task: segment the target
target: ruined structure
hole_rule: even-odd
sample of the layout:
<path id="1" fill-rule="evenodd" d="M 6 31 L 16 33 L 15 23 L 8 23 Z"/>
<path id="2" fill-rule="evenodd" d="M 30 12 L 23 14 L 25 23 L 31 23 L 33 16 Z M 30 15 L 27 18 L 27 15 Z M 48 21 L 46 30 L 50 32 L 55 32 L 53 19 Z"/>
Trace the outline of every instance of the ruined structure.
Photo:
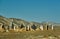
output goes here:
<path id="1" fill-rule="evenodd" d="M 7 18 L 0 16 L 0 31 L 5 32 L 3 31 L 8 32 L 12 30 L 17 32 L 22 31 L 31 31 L 42 30 L 42 31 L 45 30 L 54 30 L 54 25 L 49 23 L 42 23 L 32 22 L 28 22 L 24 20 L 20 19 L 12 18 Z"/>
<path id="2" fill-rule="evenodd" d="M 0 25 L 0 29 L 2 29 L 3 24 L 1 22 Z"/>
<path id="3" fill-rule="evenodd" d="M 53 30 L 53 26 L 55 25 L 52 24 L 46 23 L 43 25 L 45 31 L 46 30 Z"/>
<path id="4" fill-rule="evenodd" d="M 40 25 L 40 29 L 43 30 L 43 25 Z"/>

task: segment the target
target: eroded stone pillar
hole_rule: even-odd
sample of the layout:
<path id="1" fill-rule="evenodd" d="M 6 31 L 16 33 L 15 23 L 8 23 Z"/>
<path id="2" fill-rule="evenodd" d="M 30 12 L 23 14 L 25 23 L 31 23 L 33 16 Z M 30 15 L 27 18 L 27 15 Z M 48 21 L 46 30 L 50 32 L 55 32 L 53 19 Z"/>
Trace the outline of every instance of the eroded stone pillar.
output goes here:
<path id="1" fill-rule="evenodd" d="M 16 30 L 18 33 L 18 26 L 16 26 Z"/>
<path id="2" fill-rule="evenodd" d="M 43 30 L 43 26 L 41 24 L 40 29 Z"/>
<path id="3" fill-rule="evenodd" d="M 28 25 L 25 27 L 27 32 L 28 31 L 30 30 L 30 26 Z"/>
<path id="4" fill-rule="evenodd" d="M 10 19 L 9 30 L 11 30 L 13 25 L 13 19 Z"/>
<path id="5" fill-rule="evenodd" d="M 5 32 L 9 32 L 8 27 L 9 26 L 4 26 L 5 28 Z"/>
<path id="6" fill-rule="evenodd" d="M 52 26 L 52 31 L 53 29 L 53 24 Z"/>
<path id="7" fill-rule="evenodd" d="M 1 22 L 0 25 L 0 29 L 2 29 L 3 24 Z"/>
<path id="8" fill-rule="evenodd" d="M 14 30 L 16 30 L 15 27 L 14 25 Z"/>

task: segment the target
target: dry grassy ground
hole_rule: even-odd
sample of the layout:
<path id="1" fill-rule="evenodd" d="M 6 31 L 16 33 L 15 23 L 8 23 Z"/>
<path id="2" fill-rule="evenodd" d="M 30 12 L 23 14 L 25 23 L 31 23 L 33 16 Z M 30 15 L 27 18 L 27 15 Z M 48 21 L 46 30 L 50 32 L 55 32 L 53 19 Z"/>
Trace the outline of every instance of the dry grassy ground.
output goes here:
<path id="1" fill-rule="evenodd" d="M 16 32 L 2 32 L 4 33 L 0 32 L 0 39 L 60 39 L 60 30 L 56 30 L 52 31 L 53 30 L 46 31 L 48 30 L 42 31 L 38 30 L 40 31 L 28 31 Z"/>

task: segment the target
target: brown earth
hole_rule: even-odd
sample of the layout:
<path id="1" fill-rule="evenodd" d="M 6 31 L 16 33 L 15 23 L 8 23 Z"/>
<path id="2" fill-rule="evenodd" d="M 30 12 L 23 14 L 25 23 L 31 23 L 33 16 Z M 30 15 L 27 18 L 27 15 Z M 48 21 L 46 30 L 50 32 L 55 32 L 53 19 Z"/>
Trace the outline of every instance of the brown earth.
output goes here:
<path id="1" fill-rule="evenodd" d="M 52 30 L 54 31 L 50 30 L 46 30 L 42 31 L 38 30 L 39 31 L 26 31 L 16 32 L 10 31 L 12 32 L 0 32 L 0 39 L 60 39 L 60 30 Z"/>

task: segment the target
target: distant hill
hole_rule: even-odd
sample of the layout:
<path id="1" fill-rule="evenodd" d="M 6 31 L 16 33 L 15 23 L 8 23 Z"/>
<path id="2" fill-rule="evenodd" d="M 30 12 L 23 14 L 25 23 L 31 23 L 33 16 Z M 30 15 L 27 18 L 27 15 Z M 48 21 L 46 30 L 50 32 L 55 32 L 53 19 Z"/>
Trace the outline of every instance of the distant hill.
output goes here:
<path id="1" fill-rule="evenodd" d="M 60 26 L 60 23 L 48 22 L 42 22 L 42 23 L 31 21 L 33 22 L 24 21 L 26 20 L 21 19 L 17 18 L 19 19 L 15 18 L 7 18 L 3 16 L 0 15 L 0 23 L 5 24 L 3 25 L 8 25 L 9 27 L 10 23 L 14 22 L 12 23 L 16 23 L 14 24 L 19 25 L 24 24 L 25 26 L 32 23 L 33 24 L 37 25 L 48 24 L 52 24 L 58 26 Z"/>

